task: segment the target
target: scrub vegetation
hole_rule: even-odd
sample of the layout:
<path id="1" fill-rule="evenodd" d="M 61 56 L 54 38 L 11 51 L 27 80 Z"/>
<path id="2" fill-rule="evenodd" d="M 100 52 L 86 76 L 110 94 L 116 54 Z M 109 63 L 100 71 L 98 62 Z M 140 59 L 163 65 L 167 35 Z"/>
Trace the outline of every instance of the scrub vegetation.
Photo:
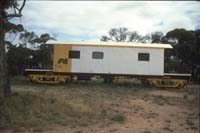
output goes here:
<path id="1" fill-rule="evenodd" d="M 63 85 L 33 84 L 27 81 L 25 81 L 23 77 L 17 77 L 11 81 L 13 92 L 11 97 L 0 99 L 0 132 L 70 132 L 74 133 L 77 132 L 96 132 L 100 131 L 109 132 L 184 132 L 199 132 L 199 108 L 200 92 L 199 85 L 189 85 L 182 89 L 166 89 L 148 88 L 141 85 L 137 80 L 122 81 L 115 82 L 112 84 L 105 84 L 100 81 L 76 81 Z"/>

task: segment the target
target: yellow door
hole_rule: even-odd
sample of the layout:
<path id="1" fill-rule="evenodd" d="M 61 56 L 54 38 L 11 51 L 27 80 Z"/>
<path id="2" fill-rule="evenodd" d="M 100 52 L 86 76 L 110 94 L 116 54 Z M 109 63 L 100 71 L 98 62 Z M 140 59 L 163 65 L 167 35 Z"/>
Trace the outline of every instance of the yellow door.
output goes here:
<path id="1" fill-rule="evenodd" d="M 72 47 L 71 45 L 61 45 L 55 44 L 54 47 L 54 54 L 53 67 L 53 71 L 56 72 L 71 72 L 71 59 L 68 58 L 69 52 L 70 49 L 71 51 Z"/>

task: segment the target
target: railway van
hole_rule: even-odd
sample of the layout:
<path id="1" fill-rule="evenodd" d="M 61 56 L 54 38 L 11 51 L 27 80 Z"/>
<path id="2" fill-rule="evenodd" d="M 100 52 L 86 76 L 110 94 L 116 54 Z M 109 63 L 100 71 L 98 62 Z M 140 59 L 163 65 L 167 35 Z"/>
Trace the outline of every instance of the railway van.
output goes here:
<path id="1" fill-rule="evenodd" d="M 25 69 L 25 74 L 26 78 L 33 82 L 42 83 L 63 83 L 68 82 L 74 80 L 89 80 L 93 77 L 103 78 L 105 82 L 110 82 L 116 79 L 121 78 L 136 78 L 142 81 L 142 83 L 147 84 L 158 87 L 170 87 L 179 88 L 184 86 L 189 82 L 191 75 L 182 73 L 183 74 L 171 73 L 164 73 L 164 53 L 165 49 L 172 49 L 173 47 L 169 44 L 157 44 L 122 42 L 70 42 L 62 42 L 54 41 L 50 40 L 45 43 L 53 46 L 53 62 L 52 69 Z"/>

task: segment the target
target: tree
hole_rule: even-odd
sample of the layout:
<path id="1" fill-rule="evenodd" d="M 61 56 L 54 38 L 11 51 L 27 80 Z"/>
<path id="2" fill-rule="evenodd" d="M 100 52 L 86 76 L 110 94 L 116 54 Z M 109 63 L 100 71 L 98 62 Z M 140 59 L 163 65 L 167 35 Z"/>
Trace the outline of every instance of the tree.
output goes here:
<path id="1" fill-rule="evenodd" d="M 109 34 L 109 38 L 108 36 L 102 36 L 101 41 L 109 41 L 109 40 L 117 42 L 122 42 L 126 41 L 128 33 L 128 29 L 124 27 L 119 27 L 121 28 L 114 28 L 110 29 L 108 33 Z"/>
<path id="2" fill-rule="evenodd" d="M 43 33 L 45 34 L 41 34 L 40 37 L 38 37 L 32 40 L 32 43 L 39 44 L 43 44 L 47 42 L 49 40 L 54 40 L 56 39 L 52 37 L 47 33 Z"/>
<path id="3" fill-rule="evenodd" d="M 194 33 L 192 31 L 188 31 L 184 29 L 177 29 L 170 31 L 166 34 L 166 39 L 167 37 L 173 46 L 175 50 L 176 54 L 177 57 L 187 64 L 193 64 L 192 61 L 193 63 L 192 59 L 193 57 L 194 47 L 196 42 L 196 38 Z M 188 54 L 185 54 L 186 53 Z"/>
<path id="4" fill-rule="evenodd" d="M 43 34 L 41 34 L 39 38 L 34 32 L 29 32 L 25 30 L 24 31 L 20 33 L 20 35 L 18 39 L 20 40 L 17 45 L 13 45 L 11 42 L 7 41 L 6 40 L 7 48 L 7 60 L 9 71 L 9 72 L 12 76 L 15 75 L 19 75 L 23 74 L 25 68 L 44 68 L 48 69 L 52 68 L 53 62 L 52 57 L 53 51 L 53 49 L 52 45 L 48 45 L 44 44 L 49 40 L 52 39 L 56 40 L 47 33 Z M 32 46 L 34 47 L 29 47 Z"/>
<path id="5" fill-rule="evenodd" d="M 194 31 L 196 38 L 196 42 L 194 47 L 193 50 L 194 53 L 192 61 L 193 61 L 195 65 L 194 74 L 194 80 L 198 83 L 200 83 L 200 29 L 198 29 Z"/>
<path id="6" fill-rule="evenodd" d="M 136 42 L 136 43 L 140 42 L 142 43 L 151 42 L 152 39 L 152 43 L 160 43 L 162 42 L 163 34 L 162 32 L 154 32 L 150 35 L 151 34 L 147 34 L 143 36 L 139 35 L 140 34 L 136 31 L 129 31 L 128 28 L 122 27 L 118 28 L 113 28 L 109 30 L 108 35 L 107 37 L 107 35 L 103 35 L 100 40 L 101 41 L 105 41 L 105 42 L 109 41 L 122 42 Z"/>
<path id="7" fill-rule="evenodd" d="M 194 78 L 198 77 L 198 72 L 200 64 L 199 58 L 200 60 L 200 53 L 199 55 L 200 49 L 200 45 L 199 41 L 200 31 L 198 30 L 194 31 L 190 31 L 183 29 L 175 29 L 173 30 L 168 32 L 164 38 L 168 39 L 168 42 L 171 43 L 174 49 L 172 54 L 173 54 L 174 57 L 177 58 L 177 63 L 185 64 L 189 66 L 191 70 L 192 76 Z"/>
<path id="8" fill-rule="evenodd" d="M 148 34 L 144 35 L 146 36 L 142 36 L 139 38 L 139 42 L 144 43 L 150 42 L 151 38 L 152 37 Z"/>
<path id="9" fill-rule="evenodd" d="M 38 61 L 40 65 L 41 63 L 40 67 L 43 68 L 51 68 L 53 64 L 52 61 L 53 48 L 52 45 L 50 45 L 44 44 L 49 40 L 54 40 L 56 39 L 52 37 L 47 33 L 43 33 L 45 34 L 41 34 L 39 38 L 35 38 L 32 42 L 38 45 L 39 45 L 39 50 L 37 50 L 37 55 L 39 60 Z"/>
<path id="10" fill-rule="evenodd" d="M 5 30 L 4 28 L 5 35 L 4 42 L 8 42 L 13 43 L 17 38 L 18 40 L 17 36 L 20 32 L 24 31 L 24 29 L 23 25 L 19 24 L 18 25 L 11 23 L 8 21 L 4 24 L 4 26 Z"/>
<path id="11" fill-rule="evenodd" d="M 106 42 L 110 40 L 110 38 L 104 35 L 105 36 L 101 36 L 103 37 L 99 40 L 102 41 Z"/>
<path id="12" fill-rule="evenodd" d="M 150 43 L 162 43 L 162 40 L 164 36 L 162 32 L 158 31 L 151 33 L 151 38 L 152 42 Z"/>
<path id="13" fill-rule="evenodd" d="M 141 37 L 138 33 L 137 31 L 132 31 L 128 33 L 129 37 L 128 43 L 129 42 L 139 42 L 139 41 Z"/>
<path id="14" fill-rule="evenodd" d="M 23 46 L 26 47 L 27 47 L 28 43 L 29 44 L 34 47 L 34 43 L 33 45 L 34 42 L 33 41 L 37 38 L 39 37 L 33 32 L 29 32 L 25 30 L 24 31 L 24 32 L 20 34 L 19 38 L 21 41 Z"/>
<path id="15" fill-rule="evenodd" d="M 34 51 L 28 48 L 24 47 L 25 46 L 21 44 L 18 46 L 11 44 L 8 45 L 7 60 L 9 72 L 9 74 L 13 76 L 14 75 L 19 75 L 23 74 L 24 70 L 24 68 L 27 68 L 34 65 L 31 58 L 34 54 L 33 55 Z"/>
<path id="16" fill-rule="evenodd" d="M 40 68 L 51 69 L 53 64 L 53 59 L 52 61 L 53 53 L 53 49 L 52 45 L 50 45 L 44 44 L 49 40 L 54 40 L 56 39 L 49 34 L 47 33 L 42 34 L 39 36 L 34 33 L 35 32 L 29 32 L 27 31 L 21 34 L 19 39 L 23 42 L 21 46 L 23 46 L 24 48 L 22 49 L 21 47 L 16 47 L 17 49 L 15 53 L 13 50 L 13 52 L 18 56 L 18 60 L 20 57 L 22 61 L 24 61 L 23 65 L 24 64 L 27 64 L 23 66 L 18 63 L 14 64 L 15 67 L 13 68 Z M 29 47 L 30 49 L 28 50 L 27 51 L 25 46 L 28 42 L 29 46 L 33 46 L 34 47 Z M 19 74 L 21 74 L 21 69 L 14 69 L 18 71 L 16 72 Z M 21 51 L 23 50 L 23 56 L 19 56 L 22 54 L 18 53 L 17 51 Z M 10 52 L 11 53 L 10 57 L 14 54 Z M 31 49 L 31 51 L 29 50 Z"/>
<path id="17" fill-rule="evenodd" d="M 15 0 L 1 0 L 0 3 L 0 96 L 10 96 L 11 92 L 11 91 L 8 74 L 7 63 L 7 59 L 5 49 L 4 36 L 5 38 L 5 29 L 8 28 L 6 25 L 8 22 L 8 20 L 14 17 L 21 17 L 22 15 L 21 13 L 25 5 L 25 1 L 27 0 L 23 0 L 21 5 L 19 5 L 19 1 Z"/>
<path id="18" fill-rule="evenodd" d="M 99 40 L 104 41 L 108 41 L 123 42 L 137 42 L 139 41 L 141 37 L 138 33 L 137 31 L 128 31 L 128 28 L 124 27 L 120 27 L 118 28 L 111 28 L 108 33 L 108 36 L 105 35 Z"/>

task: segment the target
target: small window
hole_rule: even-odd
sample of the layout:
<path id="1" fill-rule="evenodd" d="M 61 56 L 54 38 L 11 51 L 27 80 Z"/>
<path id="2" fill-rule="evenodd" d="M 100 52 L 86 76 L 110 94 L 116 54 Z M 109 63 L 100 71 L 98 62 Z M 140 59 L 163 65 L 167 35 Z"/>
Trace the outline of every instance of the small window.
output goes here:
<path id="1" fill-rule="evenodd" d="M 69 51 L 69 58 L 76 59 L 80 59 L 80 51 Z"/>
<path id="2" fill-rule="evenodd" d="M 149 61 L 149 53 L 138 53 L 138 61 Z"/>
<path id="3" fill-rule="evenodd" d="M 103 52 L 93 52 L 92 55 L 92 59 L 103 59 Z"/>

